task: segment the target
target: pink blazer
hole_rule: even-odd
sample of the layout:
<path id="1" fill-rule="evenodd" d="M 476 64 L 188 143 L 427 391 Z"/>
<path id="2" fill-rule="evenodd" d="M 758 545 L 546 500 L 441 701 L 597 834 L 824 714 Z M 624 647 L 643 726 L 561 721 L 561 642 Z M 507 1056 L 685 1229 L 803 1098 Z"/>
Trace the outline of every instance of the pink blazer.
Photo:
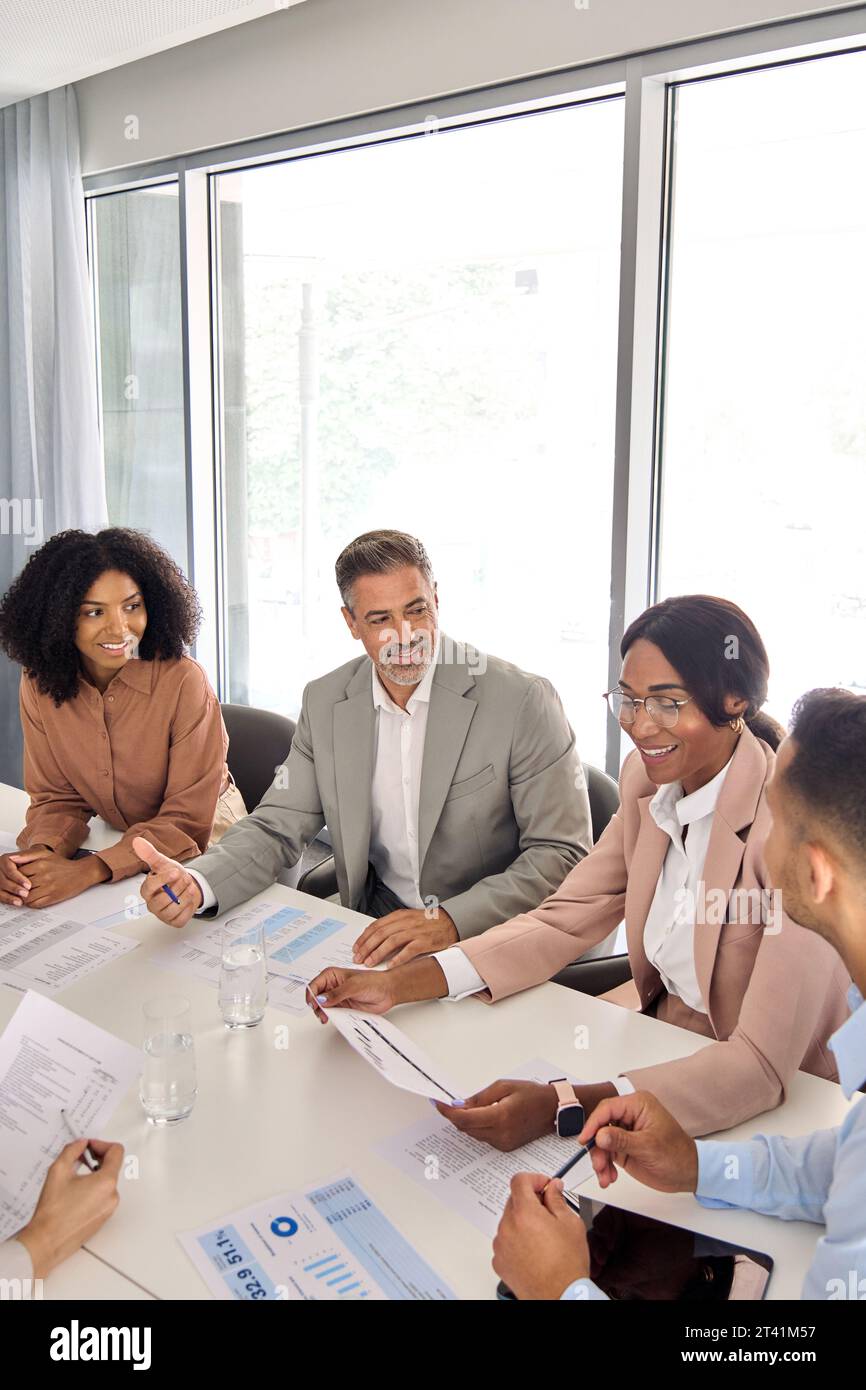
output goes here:
<path id="1" fill-rule="evenodd" d="M 643 1012 L 653 1006 L 658 1015 L 716 1039 L 693 1056 L 626 1072 L 636 1089 L 651 1090 L 693 1136 L 725 1129 L 780 1104 L 792 1075 L 799 1069 L 836 1080 L 835 1062 L 826 1040 L 848 1015 L 846 996 L 851 978 L 829 943 L 780 914 L 763 926 L 760 912 L 746 910 L 762 890 L 771 891 L 762 853 L 770 821 L 764 792 L 776 755 L 747 729 L 741 734 L 718 800 L 704 866 L 706 912 L 698 899 L 694 943 L 695 971 L 709 1015 L 696 1014 L 665 991 L 660 975 L 644 953 L 644 927 L 670 839 L 651 817 L 649 803 L 656 790 L 635 751 L 624 761 L 620 780 L 621 805 L 592 851 L 569 872 L 559 889 L 535 908 L 460 944 L 487 985 L 491 1002 L 546 980 L 606 937 L 624 918 L 633 977 Z"/>

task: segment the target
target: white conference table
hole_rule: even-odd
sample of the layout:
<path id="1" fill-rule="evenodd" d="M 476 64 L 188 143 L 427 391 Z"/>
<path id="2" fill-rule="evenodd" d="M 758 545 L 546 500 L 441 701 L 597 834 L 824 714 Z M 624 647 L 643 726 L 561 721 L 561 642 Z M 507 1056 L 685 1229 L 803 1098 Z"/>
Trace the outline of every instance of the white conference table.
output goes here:
<path id="1" fill-rule="evenodd" d="M 390 1086 L 347 1045 L 334 1028 L 269 1008 L 261 1026 L 243 1033 L 226 1031 L 218 1012 L 216 991 L 202 981 L 170 974 L 150 961 L 151 950 L 178 939 L 177 931 L 148 915 L 113 929 L 138 939 L 140 947 L 60 993 L 57 1001 L 136 1046 L 141 1045 L 141 1004 L 152 995 L 177 991 L 191 1000 L 199 1092 L 192 1116 L 174 1127 L 156 1128 L 147 1124 L 133 1086 L 116 1112 L 108 1135 L 138 1158 L 138 1179 L 122 1179 L 119 1209 L 80 1254 L 45 1281 L 45 1297 L 194 1299 L 211 1296 L 175 1236 L 271 1195 L 351 1171 L 386 1215 L 463 1299 L 495 1298 L 490 1242 L 483 1233 L 373 1151 L 376 1144 L 432 1112 L 427 1101 Z M 708 1044 L 702 1037 L 558 985 L 545 984 L 491 1006 L 472 999 L 404 1006 L 388 1015 L 469 1093 L 538 1057 L 587 1082 L 608 1079 L 630 1065 L 647 1065 L 689 1054 Z M 604 1195 L 593 1178 L 580 1190 L 622 1207 L 768 1253 L 776 1260 L 768 1298 L 797 1298 L 821 1228 L 807 1223 L 785 1222 L 742 1211 L 705 1210 L 688 1194 L 656 1194 L 623 1174 Z M 783 1106 L 728 1133 L 744 1139 L 754 1132 L 795 1134 L 839 1124 L 849 1107 L 837 1085 L 798 1072 Z M 0 827 L 18 833 L 28 799 L 23 791 L 0 784 Z M 282 902 L 321 911 L 321 901 L 276 884 L 267 892 Z M 94 821 L 86 846 L 97 849 L 117 838 L 116 832 Z M 12 1016 L 19 997 L 0 988 L 0 1030 Z M 330 903 L 331 914 L 363 926 L 369 919 Z M 575 1051 L 575 1028 L 586 1024 L 589 1046 Z M 276 1047 L 276 1028 L 289 1027 L 289 1049 Z"/>

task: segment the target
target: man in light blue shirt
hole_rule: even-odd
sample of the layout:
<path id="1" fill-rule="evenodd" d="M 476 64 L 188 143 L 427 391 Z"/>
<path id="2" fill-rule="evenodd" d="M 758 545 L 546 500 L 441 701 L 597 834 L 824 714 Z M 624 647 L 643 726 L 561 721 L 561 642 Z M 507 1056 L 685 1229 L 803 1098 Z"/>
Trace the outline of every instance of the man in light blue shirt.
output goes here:
<path id="1" fill-rule="evenodd" d="M 652 1188 L 664 1191 L 692 1191 L 703 1206 L 747 1209 L 785 1219 L 825 1224 L 802 1289 L 803 1299 L 866 1299 L 866 1096 L 852 1107 L 841 1127 L 795 1138 L 757 1136 L 750 1142 L 693 1141 L 650 1093 L 639 1093 L 605 1100 L 593 1112 L 579 1138 L 597 1137 L 592 1162 L 601 1188 L 616 1180 L 618 1165 Z M 849 996 L 851 1015 L 830 1040 L 844 1094 L 851 1099 L 866 1081 L 866 698 L 840 690 L 818 690 L 805 695 L 794 711 L 791 734 L 780 747 L 767 798 L 774 820 L 765 850 L 768 868 L 789 917 L 824 937 L 838 950 L 854 981 Z M 537 1174 L 518 1174 L 494 1244 L 494 1269 L 520 1299 L 602 1300 L 607 1296 L 589 1277 L 589 1253 L 584 1224 L 564 1201 L 561 1184 Z"/>

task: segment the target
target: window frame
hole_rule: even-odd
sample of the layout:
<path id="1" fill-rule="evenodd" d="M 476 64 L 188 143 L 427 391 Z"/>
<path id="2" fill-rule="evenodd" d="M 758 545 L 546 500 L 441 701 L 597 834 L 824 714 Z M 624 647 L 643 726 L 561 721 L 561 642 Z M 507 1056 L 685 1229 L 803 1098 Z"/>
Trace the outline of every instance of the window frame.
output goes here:
<path id="1" fill-rule="evenodd" d="M 194 650 L 222 699 L 226 698 L 227 604 L 223 539 L 225 530 L 219 339 L 218 248 L 212 181 L 219 174 L 400 139 L 426 137 L 434 120 L 437 132 L 509 119 L 520 115 L 615 98 L 625 100 L 609 636 L 609 688 L 619 679 L 619 644 L 626 626 L 656 597 L 662 521 L 660 506 L 675 102 L 678 85 L 866 49 L 866 5 L 802 19 L 790 19 L 511 82 L 454 93 L 422 103 L 385 108 L 336 122 L 303 127 L 268 137 L 87 176 L 84 181 L 91 266 L 95 252 L 90 201 L 97 196 L 177 180 L 179 197 L 188 544 L 191 580 L 199 591 L 206 619 Z M 608 713 L 605 769 L 618 777 L 622 754 L 621 729 Z"/>

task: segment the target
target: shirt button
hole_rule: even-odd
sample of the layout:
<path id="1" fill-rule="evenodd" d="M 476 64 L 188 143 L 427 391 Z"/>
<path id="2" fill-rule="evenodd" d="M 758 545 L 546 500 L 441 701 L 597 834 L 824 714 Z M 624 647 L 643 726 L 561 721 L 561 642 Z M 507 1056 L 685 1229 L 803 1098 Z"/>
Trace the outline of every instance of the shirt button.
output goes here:
<path id="1" fill-rule="evenodd" d="M 109 776 L 109 772 L 107 770 L 103 770 L 101 773 L 102 776 L 105 777 Z"/>
<path id="2" fill-rule="evenodd" d="M 107 699 L 111 702 L 113 702 L 115 697 L 113 696 L 108 696 Z"/>

